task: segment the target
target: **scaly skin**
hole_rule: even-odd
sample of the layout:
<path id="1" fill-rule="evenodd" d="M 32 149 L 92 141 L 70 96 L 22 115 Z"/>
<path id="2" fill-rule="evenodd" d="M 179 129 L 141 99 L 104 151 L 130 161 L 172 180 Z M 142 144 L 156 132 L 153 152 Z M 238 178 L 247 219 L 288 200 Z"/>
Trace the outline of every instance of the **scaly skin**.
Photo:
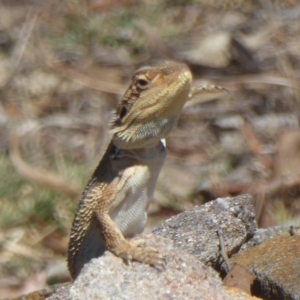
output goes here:
<path id="1" fill-rule="evenodd" d="M 70 239 L 68 255 L 68 266 L 73 280 L 77 277 L 85 263 L 100 255 L 107 249 L 116 255 L 126 260 L 135 260 L 161 268 L 164 263 L 163 257 L 153 248 L 133 245 L 126 239 L 140 233 L 144 228 L 147 218 L 147 209 L 153 193 L 158 176 L 166 156 L 165 144 L 160 140 L 165 138 L 175 125 L 183 106 L 188 99 L 191 89 L 192 76 L 187 66 L 183 64 L 172 62 L 166 62 L 155 66 L 140 68 L 134 75 L 128 89 L 121 100 L 116 112 L 116 116 L 112 123 L 112 130 L 113 136 L 107 150 L 84 191 L 73 223 Z"/>

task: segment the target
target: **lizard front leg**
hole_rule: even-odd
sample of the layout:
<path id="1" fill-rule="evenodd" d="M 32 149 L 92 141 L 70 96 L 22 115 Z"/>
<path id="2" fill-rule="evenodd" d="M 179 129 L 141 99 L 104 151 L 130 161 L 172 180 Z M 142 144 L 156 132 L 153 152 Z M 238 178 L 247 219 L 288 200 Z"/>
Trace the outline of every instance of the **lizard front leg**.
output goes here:
<path id="1" fill-rule="evenodd" d="M 145 246 L 142 242 L 138 244 L 131 243 L 124 238 L 121 232 L 117 227 L 110 217 L 107 212 L 102 212 L 96 209 L 96 215 L 100 225 L 102 236 L 105 242 L 107 249 L 113 253 L 117 256 L 123 258 L 126 262 L 133 260 L 148 264 L 153 266 L 159 269 L 163 269 L 165 264 L 165 260 L 164 259 L 155 248 Z"/>

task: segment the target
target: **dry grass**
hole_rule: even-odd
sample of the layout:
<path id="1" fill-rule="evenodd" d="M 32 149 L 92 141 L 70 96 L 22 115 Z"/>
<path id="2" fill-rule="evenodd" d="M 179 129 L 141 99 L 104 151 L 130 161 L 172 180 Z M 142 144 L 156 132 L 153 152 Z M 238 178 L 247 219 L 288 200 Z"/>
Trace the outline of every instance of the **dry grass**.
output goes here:
<path id="1" fill-rule="evenodd" d="M 287 143 L 284 136 L 299 129 L 299 64 L 300 5 L 294 0 L 278 1 L 132 1 L 127 0 L 111 1 L 11 1 L 0 1 L 0 220 L 0 272 L 1 276 L 0 295 L 4 297 L 39 288 L 47 282 L 67 280 L 67 271 L 64 263 L 71 223 L 78 200 L 78 195 L 98 162 L 110 138 L 108 126 L 112 112 L 132 73 L 137 66 L 159 59 L 183 60 L 190 65 L 197 85 L 216 83 L 229 91 L 230 95 L 199 97 L 185 109 L 179 121 L 178 128 L 168 139 L 169 157 L 160 177 L 153 204 L 150 208 L 151 222 L 217 197 L 249 192 L 255 195 L 259 221 L 262 226 L 299 221 L 299 185 L 298 176 L 300 148 L 296 138 Z M 282 176 L 288 176 L 289 181 L 281 181 Z M 290 166 L 288 175 L 284 166 Z"/>

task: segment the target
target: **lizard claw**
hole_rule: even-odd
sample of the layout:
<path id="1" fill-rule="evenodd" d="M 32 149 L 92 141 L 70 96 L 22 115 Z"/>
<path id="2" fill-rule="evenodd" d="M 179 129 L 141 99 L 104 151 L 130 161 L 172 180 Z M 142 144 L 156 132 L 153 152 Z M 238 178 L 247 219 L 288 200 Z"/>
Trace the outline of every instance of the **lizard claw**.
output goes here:
<path id="1" fill-rule="evenodd" d="M 166 269 L 166 261 L 164 257 L 154 248 L 153 247 L 145 246 L 145 242 L 140 239 L 141 240 L 137 240 L 132 243 L 126 242 L 126 244 L 123 244 L 121 248 L 124 248 L 120 251 L 116 251 L 116 249 L 115 248 L 113 252 L 118 256 L 124 259 L 127 263 L 132 260 L 151 265 L 152 266 L 161 271 Z"/>
<path id="2" fill-rule="evenodd" d="M 148 264 L 161 271 L 166 269 L 166 261 L 164 257 L 154 248 L 153 247 L 145 246 L 144 247 L 138 246 L 140 247 L 136 247 L 132 248 L 133 251 L 132 256 L 133 260 Z"/>

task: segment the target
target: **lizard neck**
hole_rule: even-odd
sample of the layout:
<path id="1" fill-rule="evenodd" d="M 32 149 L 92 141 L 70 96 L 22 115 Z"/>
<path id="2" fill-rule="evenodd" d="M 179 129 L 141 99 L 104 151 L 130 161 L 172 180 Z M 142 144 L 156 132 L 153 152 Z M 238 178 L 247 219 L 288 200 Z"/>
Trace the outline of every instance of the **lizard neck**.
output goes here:
<path id="1" fill-rule="evenodd" d="M 166 151 L 166 144 L 165 139 L 163 139 L 156 142 L 157 143 L 153 146 L 154 142 L 152 139 L 152 144 L 148 143 L 150 144 L 148 145 L 153 147 L 134 148 L 118 148 L 115 144 L 115 142 L 113 142 L 116 148 L 115 152 L 113 155 L 114 158 L 119 159 L 128 158 L 132 158 L 144 163 L 150 162 L 154 159 L 159 155 Z"/>
<path id="2" fill-rule="evenodd" d="M 161 139 L 164 139 L 167 135 L 176 125 L 178 117 L 174 116 L 175 117 L 162 118 L 164 117 L 154 120 L 150 120 L 142 124 L 131 125 L 131 129 L 130 132 L 127 132 L 127 139 L 129 135 L 129 140 L 126 140 L 123 135 L 118 132 L 114 134 L 112 140 L 115 146 L 120 149 L 128 149 L 155 148 L 159 144 Z"/>

